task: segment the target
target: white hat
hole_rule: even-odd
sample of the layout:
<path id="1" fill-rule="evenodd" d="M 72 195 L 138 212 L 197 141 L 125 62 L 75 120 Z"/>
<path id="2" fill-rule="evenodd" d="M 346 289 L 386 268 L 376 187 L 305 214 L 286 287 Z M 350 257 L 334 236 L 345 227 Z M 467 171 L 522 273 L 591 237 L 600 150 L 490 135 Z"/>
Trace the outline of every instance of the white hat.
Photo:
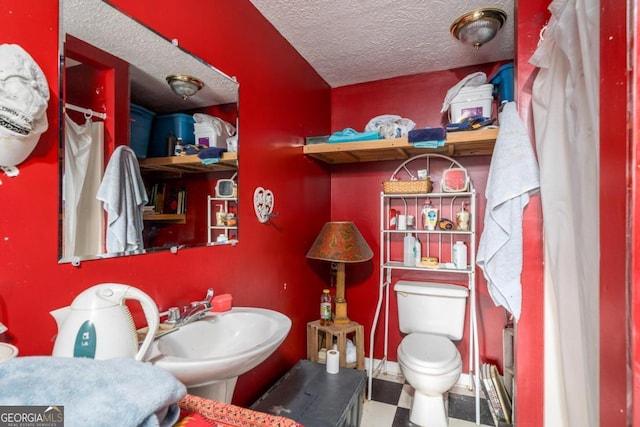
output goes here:
<path id="1" fill-rule="evenodd" d="M 14 166 L 25 160 L 36 146 L 40 136 L 48 127 L 46 112 L 49 98 L 49 88 L 43 72 L 30 55 L 18 45 L 12 44 L 0 44 L 0 166 Z"/>

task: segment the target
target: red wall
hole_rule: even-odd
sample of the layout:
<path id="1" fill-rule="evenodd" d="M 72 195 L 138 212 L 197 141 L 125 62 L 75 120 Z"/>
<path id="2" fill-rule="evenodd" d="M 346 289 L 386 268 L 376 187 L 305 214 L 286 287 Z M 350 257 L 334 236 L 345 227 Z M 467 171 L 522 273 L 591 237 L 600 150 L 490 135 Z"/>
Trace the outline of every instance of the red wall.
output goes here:
<path id="1" fill-rule="evenodd" d="M 502 63 L 498 63 L 408 76 L 337 88 L 332 91 L 332 130 L 340 130 L 348 126 L 362 131 L 371 118 L 385 114 L 395 114 L 415 121 L 418 128 L 441 126 L 448 122 L 446 115 L 440 112 L 447 90 L 471 72 L 484 71 L 490 78 Z M 332 191 L 331 214 L 333 220 L 353 220 L 369 244 L 374 250 L 374 259 L 364 266 L 357 264 L 349 265 L 347 275 L 350 318 L 363 324 L 370 331 L 376 307 L 380 279 L 379 262 L 380 232 L 380 195 L 383 181 L 388 180 L 391 174 L 403 161 L 387 161 L 372 163 L 338 165 L 332 166 Z M 493 362 L 502 365 L 502 330 L 505 326 L 507 318 L 505 310 L 494 305 L 489 296 L 481 270 L 477 269 L 479 348 L 482 361 Z M 469 170 L 473 184 L 478 194 L 477 237 L 481 234 L 486 203 L 484 193 L 491 156 L 457 158 Z M 395 294 L 391 289 L 390 298 L 388 356 L 389 361 L 397 361 L 396 350 L 402 338 L 398 326 Z M 375 334 L 374 358 L 382 359 L 384 354 L 384 309 Z M 457 345 L 463 356 L 463 372 L 468 372 L 469 329 L 466 325 L 463 339 Z M 365 348 L 369 349 L 368 333 Z M 359 201 L 355 210 L 353 200 Z"/>
<path id="2" fill-rule="evenodd" d="M 543 280 L 543 251 L 541 202 L 539 194 L 535 194 L 531 198 L 523 216 L 524 259 L 522 276 L 523 294 L 522 316 L 516 327 L 516 347 L 515 352 L 517 384 L 516 396 L 516 424 L 526 426 L 543 426 L 544 406 L 544 365 L 543 361 L 544 327 L 543 297 L 544 293 Z M 518 2 L 516 41 L 516 76 L 518 108 L 521 117 L 528 126 L 531 140 L 535 147 L 535 137 L 533 133 L 533 121 L 531 107 L 531 90 L 536 73 L 536 69 L 528 61 L 538 45 L 540 31 L 548 19 L 549 15 L 546 6 L 550 1 L 543 0 L 532 2 L 522 1 Z"/>
<path id="3" fill-rule="evenodd" d="M 631 169 L 636 169 L 637 163 L 631 163 L 629 140 L 631 125 L 629 115 L 629 103 L 631 99 L 629 81 L 631 74 L 628 70 L 629 49 L 636 44 L 637 40 L 627 39 L 627 14 L 630 14 L 628 3 L 614 0 L 600 0 L 600 160 L 599 189 L 600 201 L 600 312 L 600 425 L 638 425 L 638 421 L 631 424 L 632 416 L 639 418 L 628 398 L 630 391 L 625 387 L 630 379 L 631 369 L 638 376 L 638 355 L 634 353 L 632 361 L 628 356 L 631 345 L 628 333 L 630 320 L 638 316 L 629 310 L 628 296 L 637 283 L 629 278 L 629 269 L 634 252 L 629 244 L 630 227 L 634 225 L 629 218 L 629 194 Z M 631 113 L 633 117 L 638 117 L 637 107 Z M 637 211 L 630 219 L 637 223 Z M 637 11 L 631 9 L 635 15 L 634 20 L 637 24 Z M 620 224 L 620 227 L 612 227 L 608 224 Z M 637 50 L 633 57 L 637 63 Z"/>
<path id="4" fill-rule="evenodd" d="M 235 305 L 268 307 L 286 313 L 294 322 L 289 336 L 274 356 L 257 368 L 239 379 L 234 401 L 240 404 L 251 403 L 299 359 L 306 357 L 306 323 L 317 318 L 317 303 L 325 278 L 315 272 L 304 256 L 325 221 L 329 219 L 330 187 L 329 172 L 301 155 L 304 136 L 323 134 L 330 132 L 330 88 L 261 16 L 247 0 L 222 0 L 214 3 L 190 0 L 180 3 L 185 10 L 197 10 L 188 25 L 167 11 L 175 10 L 175 2 L 163 0 L 154 3 L 153 9 L 143 2 L 117 2 L 127 5 L 129 12 L 152 25 L 170 39 L 177 38 L 182 46 L 230 75 L 236 76 L 240 84 L 241 122 L 239 195 L 240 243 L 235 247 L 206 247 L 183 250 L 176 255 L 162 253 L 85 262 L 79 267 L 57 263 L 58 243 L 58 1 L 43 0 L 36 5 L 28 2 L 0 3 L 4 42 L 18 43 L 34 56 L 47 77 L 52 95 L 48 110 L 49 128 L 28 160 L 20 165 L 20 175 L 15 178 L 2 177 L 0 196 L 4 208 L 0 218 L 2 273 L 0 277 L 0 321 L 9 327 L 8 339 L 18 346 L 22 355 L 51 354 L 56 327 L 49 311 L 69 304 L 80 291 L 97 283 L 113 281 L 130 284 L 148 293 L 162 309 L 202 297 L 209 286 L 219 293 L 233 293 Z M 267 224 L 259 224 L 253 212 L 253 191 L 258 185 L 271 189 L 275 196 L 275 209 L 280 215 Z"/>
<path id="5" fill-rule="evenodd" d="M 303 258 L 326 219 L 354 218 L 368 243 L 375 247 L 378 237 L 379 185 L 397 163 L 384 162 L 373 165 L 328 168 L 300 155 L 304 136 L 327 134 L 345 126 L 362 127 L 374 115 L 391 112 L 415 119 L 419 126 L 436 125 L 444 88 L 462 75 L 437 74 L 440 93 L 414 99 L 393 97 L 398 105 L 349 100 L 361 87 L 342 88 L 332 91 L 246 0 L 220 0 L 215 3 L 187 0 L 180 4 L 187 10 L 197 10 L 188 26 L 168 12 L 176 4 L 167 0 L 156 1 L 152 9 L 142 2 L 116 1 L 130 12 L 223 71 L 240 81 L 241 131 L 240 218 L 243 218 L 239 246 L 189 249 L 174 255 L 167 253 L 85 262 L 78 268 L 57 263 L 58 231 L 58 0 L 42 0 L 36 5 L 26 2 L 0 3 L 3 43 L 19 43 L 34 57 L 48 78 L 51 94 L 48 112 L 49 128 L 28 160 L 21 164 L 18 178 L 1 177 L 0 198 L 3 208 L 0 218 L 2 269 L 0 276 L 0 321 L 11 329 L 4 338 L 18 345 L 22 355 L 50 354 L 56 327 L 48 311 L 68 304 L 82 290 L 94 284 L 107 281 L 129 283 L 146 291 L 158 302 L 160 308 L 201 297 L 206 287 L 213 286 L 218 293 L 232 292 L 236 305 L 253 305 L 274 308 L 292 317 L 293 329 L 280 350 L 264 364 L 240 378 L 234 402 L 248 404 L 305 354 L 305 322 L 317 318 L 317 299 L 328 278 L 327 271 Z M 607 212 L 625 213 L 625 179 L 619 176 L 627 167 L 623 133 L 626 128 L 625 31 L 625 6 L 616 0 L 602 0 L 602 128 L 607 130 L 601 177 Z M 601 425 L 623 425 L 627 414 L 625 405 L 626 329 L 623 256 L 626 250 L 623 236 L 603 228 L 602 253 L 613 262 L 602 264 L 602 322 Z M 525 248 L 524 301 L 518 341 L 518 425 L 541 426 L 543 371 L 540 359 L 542 341 L 540 225 L 536 200 L 532 200 L 525 217 Z M 527 91 L 534 71 L 527 66 L 528 56 L 537 42 L 539 29 L 546 18 L 546 0 L 531 2 L 520 1 L 517 40 L 518 93 L 521 115 L 528 117 Z M 377 297 L 377 260 L 347 270 L 349 314 L 369 328 Z M 257 185 L 271 189 L 276 196 L 275 209 L 280 215 L 269 224 L 259 224 L 252 213 L 252 193 Z M 484 320 L 482 354 L 498 356 L 496 333 L 502 323 L 498 309 L 488 306 L 486 294 L 481 296 Z M 478 156 L 461 160 L 470 167 L 476 188 L 483 188 L 488 160 Z M 363 110 L 352 115 L 347 110 L 350 103 L 361 104 Z M 421 76 L 398 79 L 414 88 Z M 369 86 L 383 95 L 389 81 Z M 364 109 L 377 105 L 379 110 Z M 486 289 L 480 279 L 479 289 Z M 638 364 L 637 352 L 632 362 Z"/>

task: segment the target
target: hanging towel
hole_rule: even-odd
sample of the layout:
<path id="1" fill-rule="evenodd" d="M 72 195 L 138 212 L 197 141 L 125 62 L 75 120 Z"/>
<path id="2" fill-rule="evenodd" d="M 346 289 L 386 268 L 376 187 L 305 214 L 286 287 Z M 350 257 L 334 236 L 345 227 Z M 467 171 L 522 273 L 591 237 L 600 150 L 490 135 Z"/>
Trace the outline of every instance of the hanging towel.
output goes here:
<path id="1" fill-rule="evenodd" d="M 522 220 L 524 207 L 528 204 L 529 196 L 539 190 L 539 172 L 537 162 L 526 129 L 519 116 L 514 101 L 505 104 L 499 118 L 500 127 L 491 162 L 485 194 L 487 200 L 483 232 L 480 239 L 477 257 L 477 265 L 481 268 L 488 283 L 489 293 L 495 304 L 504 306 L 517 321 L 520 316 L 522 295 L 520 277 L 522 269 Z"/>
<path id="2" fill-rule="evenodd" d="M 82 358 L 39 356 L 15 357 L 0 364 L 0 376 L 2 383 L 0 390 L 0 405 L 10 406 L 21 405 L 53 405 L 62 406 L 64 411 L 64 425 L 70 427 L 107 426 L 170 427 L 179 419 L 178 403 L 186 394 L 186 389 L 171 373 L 155 366 L 130 359 L 120 358 L 101 360 Z M 47 425 L 29 423 L 23 424 L 18 422 L 14 425 Z M 57 407 L 51 407 L 47 410 L 58 411 Z"/>
<path id="3" fill-rule="evenodd" d="M 97 195 L 98 200 L 104 201 L 104 209 L 107 213 L 107 232 L 106 247 L 108 253 L 128 251 L 136 251 L 144 249 L 142 237 L 143 223 L 143 209 L 148 200 L 146 191 L 140 174 L 139 165 L 134 151 L 127 146 L 119 146 L 114 151 L 110 159 Z"/>

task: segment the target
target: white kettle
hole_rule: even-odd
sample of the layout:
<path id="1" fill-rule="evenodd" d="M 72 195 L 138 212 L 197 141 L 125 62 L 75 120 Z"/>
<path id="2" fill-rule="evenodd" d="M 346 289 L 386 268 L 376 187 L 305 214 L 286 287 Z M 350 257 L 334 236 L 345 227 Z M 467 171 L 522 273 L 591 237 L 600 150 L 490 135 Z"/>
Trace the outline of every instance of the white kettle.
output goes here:
<path id="1" fill-rule="evenodd" d="M 53 356 L 74 357 L 83 357 L 97 359 L 107 359 L 117 357 L 133 358 L 139 361 L 143 359 L 159 327 L 159 315 L 156 303 L 146 294 L 140 290 L 128 285 L 112 283 L 105 283 L 96 285 L 84 291 L 75 298 L 70 307 L 64 307 L 50 312 L 59 327 L 52 354 Z M 138 337 L 130 311 L 124 303 L 125 299 L 132 299 L 140 302 L 148 324 L 148 331 L 142 344 L 138 349 Z"/>

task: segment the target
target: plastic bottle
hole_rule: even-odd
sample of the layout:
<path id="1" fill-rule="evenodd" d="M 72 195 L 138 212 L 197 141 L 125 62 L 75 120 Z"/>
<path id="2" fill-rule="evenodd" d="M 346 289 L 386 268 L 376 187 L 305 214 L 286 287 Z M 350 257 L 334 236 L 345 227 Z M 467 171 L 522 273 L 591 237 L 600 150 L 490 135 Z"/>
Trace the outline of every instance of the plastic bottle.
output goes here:
<path id="1" fill-rule="evenodd" d="M 174 155 L 177 156 L 182 155 L 183 149 L 184 151 L 184 146 L 182 138 L 177 138 L 177 139 L 174 151 Z"/>
<path id="2" fill-rule="evenodd" d="M 457 212 L 456 217 L 456 228 L 459 230 L 469 230 L 469 224 L 470 216 L 469 212 L 465 210 L 465 202 L 462 202 L 461 210 Z"/>
<path id="3" fill-rule="evenodd" d="M 421 261 L 421 242 L 416 234 L 415 240 L 414 257 L 415 261 L 415 265 L 420 265 Z"/>
<path id="4" fill-rule="evenodd" d="M 467 269 L 467 248 L 463 241 L 457 241 L 453 247 L 452 251 L 452 255 L 453 263 L 457 269 Z"/>
<path id="5" fill-rule="evenodd" d="M 421 216 L 422 216 L 423 228 L 431 231 L 435 230 L 436 226 L 438 222 L 438 209 L 432 206 L 431 200 L 427 200 L 424 205 L 422 209 Z"/>
<path id="6" fill-rule="evenodd" d="M 216 214 L 216 226 L 220 227 L 225 225 L 224 223 L 226 219 L 226 212 L 224 211 L 224 207 L 223 205 L 219 205 L 219 210 Z"/>
<path id="7" fill-rule="evenodd" d="M 173 132 L 169 132 L 169 134 L 166 141 L 167 143 L 167 152 L 166 156 L 171 156 L 175 154 L 175 148 L 177 144 L 177 140 Z"/>
<path id="8" fill-rule="evenodd" d="M 320 309 L 320 326 L 328 326 L 332 324 L 332 300 L 329 289 L 324 289 L 321 296 Z"/>
<path id="9" fill-rule="evenodd" d="M 416 244 L 414 235 L 408 234 L 404 237 L 403 260 L 403 265 L 411 267 L 415 266 L 415 248 Z"/>
<path id="10" fill-rule="evenodd" d="M 391 230 L 395 230 L 397 225 L 397 213 L 396 209 L 393 209 L 393 208 L 389 210 L 389 229 Z"/>

